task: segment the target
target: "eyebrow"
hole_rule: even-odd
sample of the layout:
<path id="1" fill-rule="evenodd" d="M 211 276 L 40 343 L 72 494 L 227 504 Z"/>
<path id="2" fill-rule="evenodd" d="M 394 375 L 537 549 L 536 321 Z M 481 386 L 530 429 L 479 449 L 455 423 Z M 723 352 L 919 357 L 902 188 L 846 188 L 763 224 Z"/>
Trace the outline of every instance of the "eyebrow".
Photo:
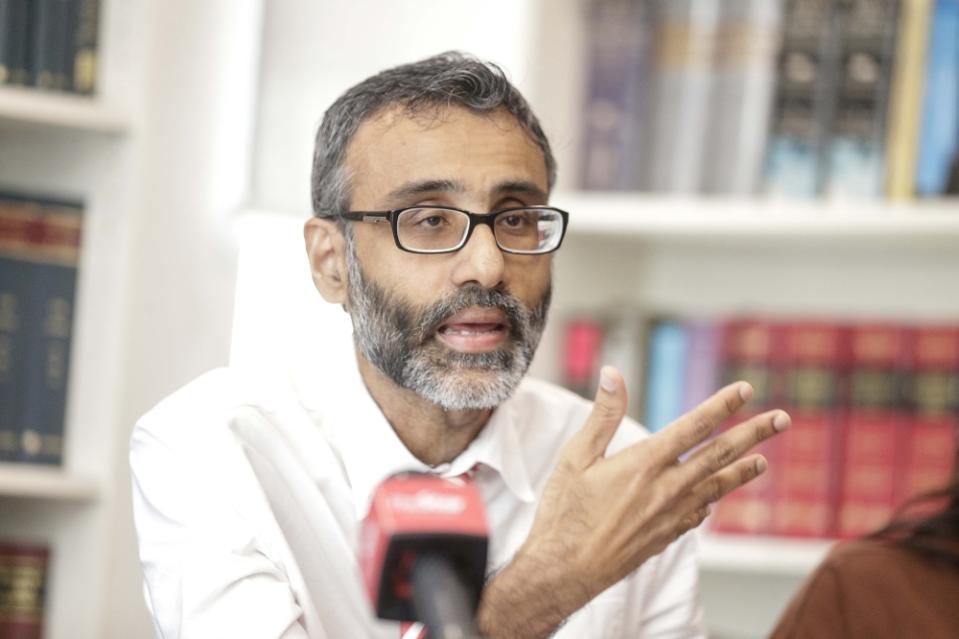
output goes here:
<path id="1" fill-rule="evenodd" d="M 462 182 L 446 179 L 429 179 L 405 183 L 387 195 L 390 201 L 396 201 L 430 193 L 464 193 L 467 189 Z M 512 180 L 498 183 L 493 187 L 493 194 L 499 196 L 507 194 L 521 194 L 530 195 L 545 201 L 548 195 L 533 182 L 524 180 Z"/>

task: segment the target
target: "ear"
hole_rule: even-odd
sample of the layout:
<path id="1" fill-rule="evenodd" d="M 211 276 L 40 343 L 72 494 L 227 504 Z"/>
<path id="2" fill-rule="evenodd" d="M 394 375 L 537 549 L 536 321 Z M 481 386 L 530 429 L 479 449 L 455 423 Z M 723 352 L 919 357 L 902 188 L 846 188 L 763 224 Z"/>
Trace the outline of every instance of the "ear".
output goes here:
<path id="1" fill-rule="evenodd" d="M 304 238 L 311 269 L 312 278 L 317 289 L 327 302 L 344 305 L 347 301 L 347 278 L 346 245 L 345 238 L 334 220 L 312 217 L 304 224 Z"/>

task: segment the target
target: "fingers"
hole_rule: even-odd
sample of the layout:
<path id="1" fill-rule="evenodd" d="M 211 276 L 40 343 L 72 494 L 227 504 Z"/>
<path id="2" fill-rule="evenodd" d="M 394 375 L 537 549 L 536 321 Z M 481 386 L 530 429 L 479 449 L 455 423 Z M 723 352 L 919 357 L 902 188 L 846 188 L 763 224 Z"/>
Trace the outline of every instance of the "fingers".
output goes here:
<path id="1" fill-rule="evenodd" d="M 626 413 L 628 399 L 623 377 L 614 367 L 604 366 L 600 372 L 600 379 L 591 413 L 584 425 L 570 443 L 574 457 L 584 465 L 588 465 L 603 455 Z"/>
<path id="2" fill-rule="evenodd" d="M 680 486 L 686 487 L 698 484 L 710 476 L 724 471 L 728 466 L 736 466 L 735 462 L 753 447 L 787 429 L 791 423 L 788 414 L 780 410 L 775 410 L 758 415 L 732 428 L 699 449 L 685 462 L 670 470 L 678 476 Z"/>
<path id="3" fill-rule="evenodd" d="M 727 494 L 754 479 L 764 473 L 767 467 L 767 462 L 762 455 L 750 455 L 724 468 L 698 484 L 687 494 L 677 506 L 676 510 L 683 518 L 681 525 L 693 522 L 688 528 L 698 526 L 709 512 L 711 506 Z"/>
<path id="4" fill-rule="evenodd" d="M 680 417 L 664 429 L 649 439 L 650 447 L 641 453 L 645 456 L 653 455 L 658 463 L 664 465 L 673 464 L 678 457 L 709 438 L 723 422 L 741 408 L 752 395 L 752 388 L 747 382 L 735 382 L 720 390 L 691 411 Z"/>

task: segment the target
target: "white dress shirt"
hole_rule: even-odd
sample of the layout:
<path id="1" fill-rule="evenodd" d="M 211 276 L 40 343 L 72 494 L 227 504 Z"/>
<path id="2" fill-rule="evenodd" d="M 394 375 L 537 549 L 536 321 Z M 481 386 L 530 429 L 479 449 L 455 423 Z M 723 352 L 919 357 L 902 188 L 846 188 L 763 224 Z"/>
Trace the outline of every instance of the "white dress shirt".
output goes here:
<path id="1" fill-rule="evenodd" d="M 475 468 L 472 476 L 484 500 L 490 529 L 489 572 L 505 566 L 526 538 L 541 494 L 563 444 L 585 423 L 591 404 L 563 389 L 526 378 L 512 398 L 497 409 L 480 435 L 452 463 L 430 468 L 414 457 L 404 446 L 369 395 L 354 364 L 345 371 L 334 389 L 295 379 L 264 380 L 232 369 L 219 369 L 202 376 L 159 404 L 136 423 L 131 446 L 134 509 L 147 601 L 161 639 L 268 639 L 281 638 L 340 639 L 341 633 L 330 630 L 329 617 L 339 602 L 313 607 L 303 579 L 253 472 L 228 424 L 237 407 L 254 406 L 285 430 L 312 478 L 330 459 L 310 456 L 321 448 L 334 453 L 337 499 L 352 504 L 357 523 L 365 516 L 375 487 L 394 472 L 417 469 L 453 478 Z M 569 618 L 554 636 L 558 639 L 641 637 L 704 637 L 698 598 L 694 535 L 686 535 Z M 608 451 L 615 452 L 645 436 L 643 429 L 628 419 L 620 428 Z M 375 637 L 400 639 L 399 623 L 378 622 Z"/>

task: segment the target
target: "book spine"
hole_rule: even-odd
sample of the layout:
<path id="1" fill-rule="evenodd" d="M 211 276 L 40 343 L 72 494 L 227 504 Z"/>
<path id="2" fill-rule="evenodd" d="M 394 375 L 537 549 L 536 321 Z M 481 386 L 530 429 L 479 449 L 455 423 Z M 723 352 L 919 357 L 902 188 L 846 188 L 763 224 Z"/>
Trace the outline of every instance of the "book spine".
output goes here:
<path id="1" fill-rule="evenodd" d="M 40 464 L 60 464 L 62 459 L 78 258 L 79 259 L 81 215 L 79 209 L 50 204 L 44 207 L 42 236 L 36 244 L 36 253 L 29 262 L 30 291 L 31 295 L 26 312 L 27 351 L 32 355 L 27 359 L 25 375 L 26 404 L 23 418 L 19 461 Z"/>
<path id="2" fill-rule="evenodd" d="M 682 323 L 674 320 L 664 320 L 654 324 L 650 332 L 648 351 L 649 355 L 649 363 L 645 396 L 645 406 L 643 423 L 650 432 L 657 432 L 679 417 L 683 411 L 683 401 L 685 390 L 688 336 Z"/>
<path id="3" fill-rule="evenodd" d="M 811 537 L 828 537 L 834 533 L 840 469 L 842 433 L 839 405 L 841 375 L 848 359 L 846 333 L 842 325 L 822 322 L 794 322 L 780 326 L 780 348 L 773 358 L 774 368 L 779 378 L 777 404 L 789 412 L 793 422 L 789 435 L 780 441 L 776 467 L 769 470 L 775 474 L 772 498 L 772 534 Z"/>
<path id="4" fill-rule="evenodd" d="M 71 10 L 71 21 L 72 47 L 67 69 L 70 76 L 70 87 L 72 91 L 82 94 L 91 94 L 95 91 L 98 62 L 99 0 L 73 0 L 74 4 Z"/>
<path id="5" fill-rule="evenodd" d="M 564 349 L 564 386 L 586 398 L 593 398 L 599 370 L 599 358 L 602 348 L 604 329 L 599 320 L 584 317 L 568 322 L 565 328 Z"/>
<path id="6" fill-rule="evenodd" d="M 49 559 L 49 548 L 36 544 L 0 543 L 0 637 L 12 639 L 41 639 L 43 632 L 43 623 Z"/>
<path id="7" fill-rule="evenodd" d="M 913 347 L 913 332 L 907 327 L 896 325 L 877 325 L 859 324 L 850 329 L 851 367 L 848 386 L 844 460 L 842 478 L 842 496 L 839 515 L 839 536 L 847 538 L 867 533 L 888 521 L 895 507 L 895 486 L 901 482 L 901 468 L 895 451 L 902 450 L 908 435 L 909 416 L 905 399 L 906 395 L 907 372 L 911 366 Z"/>
<path id="8" fill-rule="evenodd" d="M 944 486 L 954 471 L 959 431 L 959 326 L 923 326 L 916 329 L 914 369 L 910 380 L 908 397 L 911 414 L 909 435 L 901 462 L 902 478 L 899 483 L 896 501 L 900 503 L 915 495 Z"/>
<path id="9" fill-rule="evenodd" d="M 40 88 L 54 90 L 63 90 L 67 88 L 68 79 L 66 69 L 67 52 L 69 41 L 67 33 L 70 0 L 35 0 L 34 11 L 32 52 L 33 74 L 35 85 Z"/>
<path id="10" fill-rule="evenodd" d="M 29 36 L 31 24 L 30 0 L 1 0 L 0 5 L 0 84 L 29 85 L 32 81 L 29 57 Z"/>
<path id="11" fill-rule="evenodd" d="M 771 408 L 773 399 L 773 356 L 778 338 L 776 325 L 764 320 L 734 320 L 723 326 L 722 365 L 722 384 L 743 380 L 749 382 L 755 389 L 750 403 L 725 426 L 730 426 Z M 772 498 L 779 455 L 779 437 L 764 442 L 754 449 L 768 460 L 769 468 L 764 474 L 729 494 L 717 503 L 710 525 L 713 530 L 722 533 L 755 534 L 768 534 L 772 528 Z"/>
<path id="12" fill-rule="evenodd" d="M 720 379 L 721 351 L 723 340 L 721 323 L 713 320 L 690 320 L 685 323 L 685 329 L 688 336 L 688 353 L 686 371 L 685 391 L 683 401 L 683 413 L 690 411 L 718 390 Z"/>
<path id="13" fill-rule="evenodd" d="M 848 0 L 840 3 L 839 20 L 840 29 L 839 52 L 840 70 L 837 85 L 837 103 L 828 143 L 825 194 L 831 197 L 882 197 L 885 174 L 884 137 L 895 41 L 898 0 Z"/>
<path id="14" fill-rule="evenodd" d="M 645 21 L 644 0 L 600 0 L 589 3 L 587 18 L 589 37 L 588 85 L 584 111 L 584 149 L 581 167 L 581 181 L 584 188 L 602 190 L 635 189 L 639 186 L 635 176 L 639 170 L 635 149 L 641 148 L 641 123 L 643 118 L 646 78 L 647 37 Z"/>
<path id="15" fill-rule="evenodd" d="M 720 11 L 720 0 L 657 0 L 655 22 L 651 127 L 645 165 L 645 185 L 648 190 L 659 192 L 691 193 L 701 191 L 703 162 L 709 114 L 709 98 L 713 77 L 713 63 Z"/>
<path id="16" fill-rule="evenodd" d="M 924 197 L 946 195 L 951 165 L 959 150 L 959 95 L 959 0 L 937 0 L 933 15 L 927 60 L 926 80 L 921 123 L 918 164 L 916 171 L 916 193 Z"/>
<path id="17" fill-rule="evenodd" d="M 723 0 L 720 24 L 718 31 L 714 82 L 712 92 L 712 115 L 707 137 L 703 188 L 704 192 L 746 195 L 752 195 L 758 190 L 767 133 L 765 125 L 768 121 L 775 79 L 775 62 L 780 26 L 779 3 L 766 0 Z"/>
<path id="18" fill-rule="evenodd" d="M 638 312 L 625 310 L 609 317 L 605 326 L 599 362 L 616 367 L 623 376 L 628 395 L 627 414 L 642 423 L 642 399 L 644 384 L 645 341 L 646 323 Z"/>
<path id="19" fill-rule="evenodd" d="M 836 6 L 832 0 L 787 0 L 783 17 L 783 35 L 777 61 L 777 75 L 764 168 L 764 191 L 773 196 L 811 197 L 819 194 L 822 187 L 824 168 L 824 138 L 832 118 L 838 33 L 834 21 Z"/>
<path id="20" fill-rule="evenodd" d="M 902 0 L 892 85 L 890 118 L 887 143 L 888 155 L 888 169 L 886 187 L 887 196 L 893 199 L 910 199 L 914 193 L 923 94 L 924 90 L 926 46 L 929 28 L 932 0 Z"/>

